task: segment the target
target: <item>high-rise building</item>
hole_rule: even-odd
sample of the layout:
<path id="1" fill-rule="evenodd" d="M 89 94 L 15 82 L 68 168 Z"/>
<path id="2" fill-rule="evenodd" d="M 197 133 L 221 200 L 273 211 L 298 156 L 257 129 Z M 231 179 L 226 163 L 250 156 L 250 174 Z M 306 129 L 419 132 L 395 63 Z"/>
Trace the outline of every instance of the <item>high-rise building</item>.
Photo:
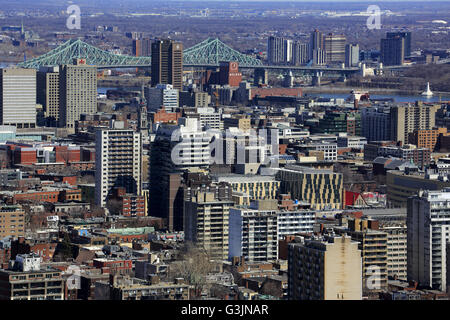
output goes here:
<path id="1" fill-rule="evenodd" d="M 324 49 L 327 63 L 341 63 L 345 61 L 345 51 L 346 39 L 345 35 L 338 35 L 330 33 L 324 37 Z"/>
<path id="2" fill-rule="evenodd" d="M 147 108 L 149 112 L 153 112 L 157 111 L 163 107 L 168 113 L 176 112 L 179 106 L 179 90 L 175 88 L 169 84 L 159 84 L 154 87 L 145 87 L 145 98 L 147 102 Z"/>
<path id="3" fill-rule="evenodd" d="M 310 41 L 309 50 L 310 60 L 314 58 L 313 57 L 314 50 L 318 50 L 319 49 L 324 50 L 324 40 L 323 33 L 319 31 L 317 29 L 313 31 L 310 36 Z"/>
<path id="4" fill-rule="evenodd" d="M 300 238 L 295 241 L 290 243 L 288 249 L 288 296 L 289 300 L 362 300 L 362 265 L 361 252 L 358 248 L 358 242 L 354 241 L 348 236 L 325 236 L 320 238 L 304 239 Z"/>
<path id="5" fill-rule="evenodd" d="M 388 66 L 399 65 L 403 65 L 405 57 L 405 38 L 398 36 L 394 37 L 385 39 L 381 39 L 380 46 L 380 60 L 384 65 Z"/>
<path id="6" fill-rule="evenodd" d="M 284 47 L 285 47 L 285 43 L 286 39 L 281 37 L 270 36 L 268 39 L 268 47 L 267 51 L 268 63 L 271 64 L 279 64 L 285 62 L 286 59 Z"/>
<path id="7" fill-rule="evenodd" d="M 133 55 L 137 56 L 138 57 L 149 57 L 151 56 L 151 52 L 152 40 L 148 38 L 142 38 L 140 39 L 134 39 L 133 42 Z"/>
<path id="8" fill-rule="evenodd" d="M 435 115 L 440 106 L 439 104 L 433 105 L 424 105 L 421 101 L 417 101 L 414 105 L 398 105 L 391 107 L 390 114 L 391 118 L 390 122 L 391 126 L 390 132 L 391 132 L 391 141 L 399 141 L 405 145 L 408 141 L 409 134 L 414 132 L 416 130 L 423 129 L 431 129 L 435 127 Z"/>
<path id="9" fill-rule="evenodd" d="M 404 52 L 404 57 L 410 57 L 411 55 L 411 32 L 406 32 L 402 31 L 404 32 L 387 32 L 386 37 L 388 39 L 394 38 L 401 37 L 405 39 Z"/>
<path id="10" fill-rule="evenodd" d="M 151 59 L 152 63 L 152 73 L 151 82 L 152 86 L 156 86 L 158 84 L 169 84 L 180 91 L 183 89 L 183 45 L 179 42 L 167 39 L 157 40 L 152 43 Z"/>
<path id="11" fill-rule="evenodd" d="M 354 67 L 358 66 L 359 60 L 360 62 L 359 55 L 360 55 L 359 50 L 359 45 L 357 44 L 347 44 L 345 47 L 345 67 Z"/>
<path id="12" fill-rule="evenodd" d="M 293 42 L 291 64 L 295 66 L 303 65 L 308 63 L 310 59 L 309 52 L 309 44 L 305 43 L 302 43 L 298 41 L 294 41 L 296 42 Z"/>
<path id="13" fill-rule="evenodd" d="M 318 49 L 314 49 L 311 54 L 312 54 L 312 64 L 315 65 L 322 65 L 326 64 L 326 58 L 325 51 L 321 48 L 316 48 Z"/>
<path id="14" fill-rule="evenodd" d="M 230 209 L 235 203 L 229 199 L 218 199 L 213 192 L 199 192 L 192 197 L 191 201 L 185 202 L 184 227 L 185 237 L 185 241 L 193 242 L 197 246 L 206 250 L 212 259 L 228 260 L 229 238 L 228 232 L 229 228 L 229 215 Z"/>
<path id="15" fill-rule="evenodd" d="M 172 231 L 174 227 L 174 200 L 181 183 L 181 173 L 185 170 L 193 168 L 195 169 L 199 168 L 204 169 L 209 166 L 210 158 L 209 144 L 211 139 L 206 132 L 201 130 L 199 121 L 195 119 L 179 118 L 178 125 L 162 124 L 157 129 L 155 138 L 150 147 L 150 215 L 161 217 L 167 219 L 168 227 Z"/>
<path id="16" fill-rule="evenodd" d="M 408 198 L 407 207 L 407 277 L 409 281 L 417 281 L 420 285 L 443 291 L 447 290 L 447 264 L 448 258 L 447 245 L 450 241 L 450 188 L 445 188 L 441 191 L 419 191 L 418 195 Z"/>
<path id="17" fill-rule="evenodd" d="M 231 208 L 229 219 L 229 251 L 228 258 L 239 257 L 243 256 L 247 262 L 260 262 L 276 261 L 278 257 L 278 233 L 276 200 L 274 210 L 265 210 L 258 208 Z"/>
<path id="18" fill-rule="evenodd" d="M 387 256 L 388 276 L 392 278 L 396 278 L 402 280 L 407 280 L 407 230 L 406 221 L 405 220 L 401 221 L 380 221 L 379 230 L 387 233 L 388 237 L 387 246 Z"/>
<path id="19" fill-rule="evenodd" d="M 47 125 L 53 126 L 57 126 L 59 119 L 59 80 L 60 78 L 59 67 L 41 67 L 37 74 L 37 102 L 43 106 L 44 110 L 45 117 L 47 118 Z"/>
<path id="20" fill-rule="evenodd" d="M 12 125 L 18 128 L 32 128 L 36 127 L 36 70 L 30 69 L 11 68 L 9 69 L 1 69 L 0 76 L 0 125 Z"/>
<path id="21" fill-rule="evenodd" d="M 387 248 L 387 241 L 388 237 L 387 233 L 379 230 L 379 222 L 371 219 L 356 219 L 348 220 L 348 228 L 335 228 L 334 230 L 338 233 L 344 233 L 350 236 L 353 240 L 358 242 L 358 247 L 361 251 L 362 261 L 362 283 L 363 291 L 366 292 L 374 291 L 379 292 L 382 290 L 387 289 L 388 271 Z"/>
<path id="22" fill-rule="evenodd" d="M 59 111 L 59 125 L 62 127 L 74 129 L 76 121 L 80 120 L 80 114 L 92 114 L 97 112 L 97 67 L 92 65 L 87 65 L 85 59 L 74 59 L 74 64 L 60 66 L 59 100 L 60 104 Z"/>
<path id="23" fill-rule="evenodd" d="M 362 136 L 367 137 L 368 142 L 377 141 L 387 141 L 391 139 L 391 124 L 390 107 L 378 106 L 380 107 L 361 108 L 361 128 Z"/>
<path id="24" fill-rule="evenodd" d="M 105 207 L 107 198 L 115 187 L 121 187 L 125 188 L 126 193 L 141 195 L 142 189 L 141 169 L 142 155 L 142 143 L 141 134 L 132 130 L 118 129 L 100 129 L 96 131 L 96 165 L 95 182 L 96 186 L 95 191 L 95 201 L 98 206 Z"/>

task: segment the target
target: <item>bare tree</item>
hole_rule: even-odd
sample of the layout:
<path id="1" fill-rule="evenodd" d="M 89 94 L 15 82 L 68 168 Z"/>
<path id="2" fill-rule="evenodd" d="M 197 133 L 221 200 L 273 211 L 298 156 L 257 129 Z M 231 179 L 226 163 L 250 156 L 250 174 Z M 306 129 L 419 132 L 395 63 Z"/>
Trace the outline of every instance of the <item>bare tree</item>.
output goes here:
<path id="1" fill-rule="evenodd" d="M 188 283 L 194 287 L 195 296 L 199 297 L 206 284 L 206 276 L 210 273 L 214 271 L 214 265 L 206 251 L 202 249 L 186 243 L 180 256 L 182 261 L 178 261 L 170 265 L 169 272 L 169 277 L 173 279 L 179 277 L 185 279 Z"/>

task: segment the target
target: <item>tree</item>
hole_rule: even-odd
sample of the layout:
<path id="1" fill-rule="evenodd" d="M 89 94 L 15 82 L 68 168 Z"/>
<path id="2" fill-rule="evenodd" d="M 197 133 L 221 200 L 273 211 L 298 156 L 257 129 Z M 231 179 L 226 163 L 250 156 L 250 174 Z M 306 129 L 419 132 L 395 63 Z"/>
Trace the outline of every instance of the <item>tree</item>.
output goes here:
<path id="1" fill-rule="evenodd" d="M 210 273 L 214 271 L 214 266 L 207 252 L 203 249 L 194 246 L 190 244 L 186 244 L 183 248 L 181 255 L 181 261 L 178 261 L 170 265 L 169 272 L 169 277 L 173 279 L 179 277 L 185 279 L 188 283 L 194 287 L 194 296 L 200 296 L 200 295 L 206 284 L 206 276 Z"/>

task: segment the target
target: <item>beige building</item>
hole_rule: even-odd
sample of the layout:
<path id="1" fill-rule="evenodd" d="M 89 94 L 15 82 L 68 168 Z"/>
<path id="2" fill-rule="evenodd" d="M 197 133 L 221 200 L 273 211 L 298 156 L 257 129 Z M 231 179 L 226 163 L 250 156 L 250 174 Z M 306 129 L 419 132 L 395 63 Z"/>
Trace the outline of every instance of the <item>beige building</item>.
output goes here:
<path id="1" fill-rule="evenodd" d="M 346 234 L 359 243 L 358 248 L 360 249 L 362 258 L 362 286 L 364 292 L 376 292 L 387 289 L 388 271 L 387 248 L 388 234 L 379 230 L 379 225 L 378 221 L 369 219 L 352 219 L 348 221 L 348 228 L 335 228 L 335 231 L 339 234 Z"/>
<path id="2" fill-rule="evenodd" d="M 51 118 L 51 122 L 56 126 L 59 120 L 59 75 L 59 67 L 41 67 L 37 75 L 37 102 L 43 106 L 46 118 Z"/>
<path id="3" fill-rule="evenodd" d="M 281 192 L 286 193 L 291 193 L 292 199 L 311 203 L 311 208 L 317 210 L 342 209 L 343 201 L 343 175 L 340 173 L 335 173 L 331 170 L 314 169 L 296 165 L 288 165 L 284 168 L 278 170 L 277 179 L 281 181 Z"/>
<path id="4" fill-rule="evenodd" d="M 74 59 L 74 65 L 65 65 L 60 67 L 60 98 L 59 121 L 59 126 L 62 127 L 75 130 L 75 121 L 79 120 L 81 114 L 93 114 L 97 112 L 97 67 L 92 65 L 87 65 L 85 59 Z"/>
<path id="5" fill-rule="evenodd" d="M 9 69 L 0 69 L 0 125 L 10 125 L 15 126 L 18 128 L 36 128 L 36 70 L 32 69 L 9 68 Z"/>
<path id="6" fill-rule="evenodd" d="M 440 105 L 436 105 L 430 106 L 418 101 L 413 105 L 399 105 L 392 107 L 390 111 L 391 121 L 391 140 L 396 141 L 400 141 L 404 144 L 407 144 L 409 140 L 409 134 L 414 132 L 416 130 L 428 130 L 435 127 L 435 114 L 440 107 Z"/>
<path id="7" fill-rule="evenodd" d="M 394 278 L 402 280 L 407 280 L 407 230 L 406 221 L 401 222 L 399 221 L 391 222 L 380 222 L 379 230 L 387 233 L 387 258 L 388 276 Z"/>
<path id="8" fill-rule="evenodd" d="M 358 243 L 347 236 L 335 237 L 337 236 L 325 236 L 324 238 L 307 240 L 299 239 L 300 242 L 294 242 L 289 244 L 288 277 L 288 296 L 290 300 L 362 300 L 361 272 L 362 268 L 361 253 L 358 247 Z"/>
<path id="9" fill-rule="evenodd" d="M 185 202 L 184 223 L 185 240 L 193 243 L 197 246 L 206 250 L 213 259 L 228 260 L 229 236 L 229 214 L 230 208 L 235 204 L 230 200 L 218 200 L 213 192 L 199 192 L 192 197 L 190 201 Z"/>
<path id="10" fill-rule="evenodd" d="M 8 237 L 10 236 L 17 237 L 25 235 L 25 213 L 23 209 L 19 206 L 4 206 L 0 208 L 0 238 Z"/>

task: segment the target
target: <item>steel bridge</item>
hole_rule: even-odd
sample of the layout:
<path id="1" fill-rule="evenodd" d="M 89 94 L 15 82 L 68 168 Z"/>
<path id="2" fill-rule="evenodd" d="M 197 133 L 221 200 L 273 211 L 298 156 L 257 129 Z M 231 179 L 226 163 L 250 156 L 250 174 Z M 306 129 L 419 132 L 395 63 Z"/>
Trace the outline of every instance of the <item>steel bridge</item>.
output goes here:
<path id="1" fill-rule="evenodd" d="M 43 55 L 18 64 L 19 67 L 40 69 L 38 68 L 42 66 L 55 66 L 59 65 L 72 64 L 74 58 L 81 58 L 85 59 L 87 64 L 96 65 L 99 69 L 112 68 L 126 68 L 147 67 L 151 67 L 151 57 L 136 57 L 132 56 L 115 54 L 98 48 L 86 43 L 79 39 L 72 39 Z M 218 39 L 213 39 L 209 38 L 190 48 L 183 51 L 183 65 L 189 67 L 199 67 L 218 66 L 221 61 L 237 61 L 241 67 L 247 67 L 251 68 L 263 66 L 261 60 L 252 57 L 241 53 L 231 48 Z"/>
<path id="2" fill-rule="evenodd" d="M 291 71 L 297 73 L 316 75 L 322 75 L 322 73 L 347 76 L 347 75 L 358 72 L 359 68 L 332 68 L 325 66 L 287 66 L 263 65 L 262 61 L 253 57 L 241 53 L 233 49 L 218 39 L 209 38 L 183 51 L 183 66 L 187 68 L 200 69 L 218 67 L 221 61 L 234 61 L 238 62 L 241 69 L 265 69 L 270 71 L 283 72 Z M 115 54 L 108 51 L 97 48 L 79 39 L 72 39 L 43 55 L 18 64 L 19 67 L 39 69 L 42 66 L 55 66 L 68 64 L 72 64 L 74 58 L 81 58 L 85 59 L 87 64 L 96 65 L 99 69 L 120 68 L 149 68 L 151 65 L 151 57 L 136 57 L 132 56 Z"/>

